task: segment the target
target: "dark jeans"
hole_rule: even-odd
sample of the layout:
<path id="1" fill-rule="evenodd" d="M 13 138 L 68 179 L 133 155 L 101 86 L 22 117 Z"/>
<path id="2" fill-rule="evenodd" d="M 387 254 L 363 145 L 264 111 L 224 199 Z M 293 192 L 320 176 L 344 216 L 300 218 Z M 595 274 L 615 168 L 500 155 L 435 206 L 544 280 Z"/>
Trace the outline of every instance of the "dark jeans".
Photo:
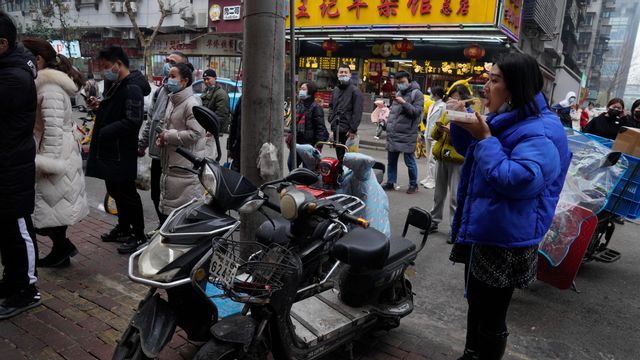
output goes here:
<path id="1" fill-rule="evenodd" d="M 127 229 L 131 228 L 134 235 L 139 236 L 144 235 L 144 220 L 143 209 L 141 199 L 137 191 L 134 180 L 123 182 L 116 182 L 105 180 L 107 191 L 114 200 L 115 200 L 118 211 L 118 225 L 123 229 Z"/>
<path id="2" fill-rule="evenodd" d="M 333 140 L 337 143 L 341 144 L 345 144 L 348 137 L 347 132 L 335 131 L 334 134 L 334 138 Z M 340 147 L 336 147 L 336 154 L 339 161 L 342 162 L 344 155 L 346 151 L 344 148 Z"/>
<path id="3" fill-rule="evenodd" d="M 417 187 L 417 182 L 418 172 L 414 154 L 412 153 L 402 153 L 404 156 L 404 162 L 408 169 L 409 178 L 410 182 L 410 186 Z M 397 167 L 398 159 L 401 153 L 399 152 L 388 152 L 388 178 L 387 182 L 393 184 L 397 184 Z"/>
<path id="4" fill-rule="evenodd" d="M 36 260 L 38 256 L 37 241 L 36 242 L 35 231 L 30 216 L 22 218 L 12 219 L 0 218 L 0 226 L 3 230 L 0 234 L 0 254 L 4 268 L 3 281 L 6 286 L 12 291 L 25 289 L 37 282 Z"/>
<path id="5" fill-rule="evenodd" d="M 163 220 L 162 216 L 164 216 L 160 211 L 159 207 L 160 201 L 160 192 L 161 194 L 160 186 L 160 180 L 162 172 L 161 160 L 157 159 L 152 159 L 150 173 L 151 171 L 150 186 L 150 196 L 153 202 L 155 210 L 159 220 L 160 224 L 162 224 Z"/>
<path id="6" fill-rule="evenodd" d="M 468 308 L 467 323 L 466 348 L 480 352 L 495 354 L 503 351 L 506 344 L 506 337 L 507 333 L 506 318 L 509 305 L 514 291 L 514 287 L 500 288 L 491 286 L 477 279 L 473 274 L 468 272 L 468 267 L 465 265 L 465 276 L 469 278 L 466 280 Z"/>

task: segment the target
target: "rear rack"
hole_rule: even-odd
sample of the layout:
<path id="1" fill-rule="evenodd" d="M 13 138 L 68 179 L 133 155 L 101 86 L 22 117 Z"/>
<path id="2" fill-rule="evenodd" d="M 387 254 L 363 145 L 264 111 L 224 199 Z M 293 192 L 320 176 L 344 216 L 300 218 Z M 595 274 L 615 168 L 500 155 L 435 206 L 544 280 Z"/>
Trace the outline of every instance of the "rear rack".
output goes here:
<path id="1" fill-rule="evenodd" d="M 337 203 L 346 210 L 349 214 L 354 215 L 366 208 L 366 205 L 363 200 L 362 200 L 357 197 L 351 195 L 341 194 L 337 194 L 326 197 L 326 199 L 330 200 Z"/>

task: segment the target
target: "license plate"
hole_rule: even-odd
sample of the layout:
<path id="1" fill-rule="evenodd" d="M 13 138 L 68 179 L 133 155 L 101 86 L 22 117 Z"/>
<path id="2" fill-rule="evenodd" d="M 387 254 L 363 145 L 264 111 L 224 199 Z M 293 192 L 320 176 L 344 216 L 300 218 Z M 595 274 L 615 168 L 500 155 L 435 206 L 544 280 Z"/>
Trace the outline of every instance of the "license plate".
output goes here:
<path id="1" fill-rule="evenodd" d="M 210 278 L 215 281 L 221 282 L 228 286 L 232 284 L 235 277 L 238 269 L 238 265 L 233 258 L 230 257 L 223 253 L 218 252 L 214 252 L 211 262 L 210 269 Z"/>

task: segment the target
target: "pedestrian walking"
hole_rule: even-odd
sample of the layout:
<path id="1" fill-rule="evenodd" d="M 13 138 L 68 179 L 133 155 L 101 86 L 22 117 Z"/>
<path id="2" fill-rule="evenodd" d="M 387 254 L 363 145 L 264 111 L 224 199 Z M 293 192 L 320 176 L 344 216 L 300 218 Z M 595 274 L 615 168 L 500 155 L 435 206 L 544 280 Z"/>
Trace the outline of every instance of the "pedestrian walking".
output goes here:
<path id="1" fill-rule="evenodd" d="M 558 115 L 564 127 L 573 128 L 573 120 L 571 114 L 574 109 L 573 108 L 576 103 L 577 97 L 574 91 L 569 91 L 566 95 L 564 99 L 558 103 L 553 105 L 552 108 Z"/>
<path id="2" fill-rule="evenodd" d="M 83 88 L 87 97 L 98 97 L 99 95 L 99 87 L 98 83 L 95 79 L 93 73 L 89 73 L 87 76 L 87 80 L 85 83 Z"/>
<path id="3" fill-rule="evenodd" d="M 206 131 L 198 124 L 191 109 L 199 103 L 193 95 L 192 85 L 194 67 L 190 64 L 179 63 L 171 67 L 166 86 L 170 93 L 169 102 L 163 122 L 163 130 L 159 133 L 156 143 L 161 149 L 162 174 L 160 181 L 161 194 L 160 199 L 160 210 L 164 217 L 163 222 L 173 210 L 196 198 L 204 198 L 204 190 L 196 174 L 177 167 L 190 168 L 194 166 L 191 162 L 175 151 L 179 146 L 198 157 L 204 157 L 206 153 Z"/>
<path id="4" fill-rule="evenodd" d="M 424 96 L 416 82 L 411 80 L 411 75 L 403 70 L 395 74 L 396 81 L 399 90 L 393 100 L 387 125 L 387 138 L 386 149 L 388 153 L 388 175 L 387 182 L 382 186 L 386 190 L 395 190 L 395 186 L 397 181 L 397 164 L 399 156 L 403 153 L 405 165 L 408 169 L 410 182 L 407 193 L 412 194 L 418 191 L 417 182 L 418 172 L 414 154 L 416 144 L 419 125 L 423 115 L 424 109 Z"/>
<path id="5" fill-rule="evenodd" d="M 148 111 L 147 118 L 144 124 L 143 130 L 138 142 L 138 157 L 145 156 L 145 152 L 148 147 L 148 153 L 151 158 L 150 177 L 150 194 L 159 222 L 158 229 L 162 225 L 164 216 L 160 210 L 160 179 L 162 172 L 162 167 L 160 157 L 160 148 L 155 144 L 158 134 L 157 130 L 162 128 L 164 119 L 169 101 L 169 97 L 170 93 L 167 89 L 166 84 L 171 67 L 176 64 L 189 62 L 187 56 L 179 52 L 172 52 L 166 59 L 163 68 L 163 84 L 154 93 L 152 97 L 152 103 Z"/>
<path id="6" fill-rule="evenodd" d="M 15 24 L 5 12 L 0 11 L 0 80 L 0 107 L 2 114 L 3 130 L 0 134 L 0 200 L 0 225 L 2 232 L 0 239 L 0 253 L 4 269 L 0 289 L 0 319 L 9 318 L 41 304 L 40 294 L 36 286 L 37 280 L 36 261 L 38 252 L 36 239 L 31 218 L 34 208 L 35 188 L 35 159 L 36 149 L 33 135 L 37 106 L 37 94 L 34 80 L 37 76 L 36 61 L 32 54 L 21 45 L 16 43 L 17 32 Z"/>
<path id="7" fill-rule="evenodd" d="M 589 122 L 584 129 L 584 132 L 593 134 L 608 139 L 615 140 L 621 127 L 625 126 L 630 127 L 634 127 L 629 117 L 625 115 L 624 111 L 625 109 L 625 105 L 623 100 L 619 98 L 612 98 L 607 105 L 607 112 L 599 115 Z"/>
<path id="8" fill-rule="evenodd" d="M 557 115 L 550 111 L 542 91 L 543 77 L 538 63 L 532 56 L 512 52 L 496 61 L 489 73 L 489 81 L 485 84 L 486 106 L 489 112 L 486 119 L 477 113 L 473 123 L 452 123 L 451 128 L 452 142 L 459 153 L 465 155 L 460 182 L 457 208 L 452 227 L 452 238 L 456 240 L 451 255 L 452 261 L 465 263 L 466 294 L 468 305 L 466 342 L 464 354 L 459 360 L 482 359 L 500 360 L 505 352 L 508 334 L 505 318 L 514 289 L 528 287 L 536 278 L 538 257 L 537 250 L 551 223 L 571 158 L 564 129 Z M 459 110 L 464 110 L 463 102 L 451 103 Z"/>
<path id="9" fill-rule="evenodd" d="M 214 69 L 206 69 L 203 74 L 203 79 L 207 87 L 205 94 L 202 95 L 202 104 L 207 107 L 215 113 L 218 119 L 220 126 L 220 132 L 229 132 L 230 116 L 230 101 L 227 93 L 217 82 L 217 75 Z"/>
<path id="10" fill-rule="evenodd" d="M 581 131 L 583 131 L 587 124 L 597 115 L 595 110 L 595 106 L 594 102 L 590 101 L 589 100 L 588 106 L 582 110 L 580 121 L 580 127 Z"/>
<path id="11" fill-rule="evenodd" d="M 388 119 L 389 114 L 391 110 L 385 105 L 383 100 L 379 99 L 374 102 L 376 107 L 371 114 L 371 122 L 377 125 L 376 134 L 374 137 L 376 140 L 380 139 L 381 134 L 385 130 Z"/>
<path id="12" fill-rule="evenodd" d="M 96 117 L 87 165 L 86 175 L 104 180 L 108 194 L 115 200 L 118 211 L 118 223 L 110 232 L 100 236 L 103 242 L 125 242 L 116 250 L 123 254 L 132 252 L 140 245 L 146 241 L 142 203 L 135 184 L 137 174 L 138 134 L 143 121 L 143 111 L 144 97 L 150 93 L 149 83 L 139 71 L 130 71 L 128 58 L 121 47 L 111 46 L 100 50 L 98 57 L 104 78 L 113 82 L 101 101 L 94 97 L 88 99 L 88 105 L 96 111 Z"/>
<path id="13" fill-rule="evenodd" d="M 426 123 L 424 135 L 426 142 L 426 151 L 427 155 L 426 164 L 426 177 L 420 182 L 426 189 L 433 189 L 436 185 L 436 170 L 437 166 L 432 149 L 436 140 L 431 136 L 435 127 L 436 122 L 441 118 L 444 113 L 445 108 L 445 104 L 443 100 L 444 96 L 444 89 L 440 86 L 434 86 L 431 90 L 431 97 L 433 102 L 429 107 L 426 118 Z"/>
<path id="14" fill-rule="evenodd" d="M 436 122 L 430 135 L 430 137 L 434 139 L 435 143 L 431 152 L 437 163 L 436 170 L 436 178 L 434 196 L 434 204 L 431 211 L 432 221 L 430 233 L 437 232 L 439 225 L 443 220 L 444 206 L 449 193 L 449 206 L 451 217 L 455 214 L 457 207 L 457 193 L 461 170 L 461 166 L 464 161 L 464 157 L 457 152 L 451 143 L 450 126 L 450 121 L 446 112 L 442 112 L 441 116 Z M 462 101 L 470 99 L 471 95 L 467 87 L 461 84 L 453 87 L 449 90 L 448 100 Z M 465 102 L 465 111 L 470 112 L 469 102 Z M 446 241 L 451 244 L 452 242 L 450 238 Z"/>
<path id="15" fill-rule="evenodd" d="M 70 265 L 70 257 L 77 254 L 77 249 L 67 237 L 67 227 L 77 223 L 89 214 L 79 141 L 76 132 L 76 126 L 72 118 L 71 99 L 83 85 L 82 76 L 63 55 L 58 55 L 50 43 L 42 39 L 31 38 L 23 40 L 23 44 L 35 57 L 38 70 L 36 81 L 38 104 L 34 134 L 36 145 L 36 159 L 35 210 L 33 216 L 33 222 L 38 234 L 50 237 L 53 243 L 51 253 L 36 262 L 39 267 L 64 267 Z"/>
<path id="16" fill-rule="evenodd" d="M 315 100 L 315 95 L 317 91 L 317 86 L 312 82 L 303 82 L 300 87 L 298 96 L 299 100 L 296 106 L 296 144 L 309 144 L 314 146 L 321 141 L 327 141 L 329 137 L 328 131 L 325 125 L 324 116 L 324 112 L 320 105 Z M 287 164 L 290 172 L 294 167 L 292 161 L 291 140 L 292 138 L 291 133 L 287 140 L 287 144 L 290 150 Z M 296 167 L 302 162 L 298 157 Z M 323 145 L 318 145 L 320 151 Z"/>
<path id="17" fill-rule="evenodd" d="M 333 90 L 329 106 L 330 110 L 329 115 L 329 121 L 333 135 L 332 137 L 336 143 L 345 144 L 348 139 L 354 140 L 356 138 L 359 125 L 361 121 L 363 109 L 363 97 L 361 92 L 353 82 L 352 84 L 350 66 L 346 64 L 340 64 L 338 71 L 338 86 Z M 336 155 L 341 162 L 345 152 L 344 148 L 336 147 Z"/>

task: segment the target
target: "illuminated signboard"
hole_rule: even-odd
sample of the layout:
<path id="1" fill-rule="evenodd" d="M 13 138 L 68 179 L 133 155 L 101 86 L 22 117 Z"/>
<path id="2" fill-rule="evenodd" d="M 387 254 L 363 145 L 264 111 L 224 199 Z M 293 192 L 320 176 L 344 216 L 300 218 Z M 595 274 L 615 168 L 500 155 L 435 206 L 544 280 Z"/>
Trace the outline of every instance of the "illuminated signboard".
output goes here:
<path id="1" fill-rule="evenodd" d="M 357 59 L 355 58 L 322 57 L 300 57 L 298 61 L 298 68 L 303 69 L 312 69 L 333 70 L 337 70 L 341 63 L 348 64 L 351 70 L 355 70 L 357 66 Z"/>

